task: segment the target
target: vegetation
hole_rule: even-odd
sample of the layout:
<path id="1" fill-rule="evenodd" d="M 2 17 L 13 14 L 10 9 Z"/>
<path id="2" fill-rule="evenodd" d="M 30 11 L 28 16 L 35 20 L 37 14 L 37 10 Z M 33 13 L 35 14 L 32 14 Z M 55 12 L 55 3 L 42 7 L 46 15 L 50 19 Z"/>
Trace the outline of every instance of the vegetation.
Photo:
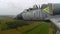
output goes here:
<path id="1" fill-rule="evenodd" d="M 49 27 L 51 26 L 50 21 L 46 22 L 47 21 L 29 21 L 19 20 L 15 20 L 11 18 L 7 18 L 3 19 L 0 19 L 0 34 L 53 34 L 54 33 L 55 34 L 56 30 L 55 30 Z M 51 33 L 49 32 L 54 31 Z"/>

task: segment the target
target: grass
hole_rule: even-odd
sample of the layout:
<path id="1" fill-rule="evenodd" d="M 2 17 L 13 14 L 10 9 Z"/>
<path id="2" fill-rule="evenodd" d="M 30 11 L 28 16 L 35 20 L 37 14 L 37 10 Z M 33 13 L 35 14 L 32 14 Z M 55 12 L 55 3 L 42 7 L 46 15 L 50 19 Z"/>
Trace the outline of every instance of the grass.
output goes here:
<path id="1" fill-rule="evenodd" d="M 56 32 L 57 30 L 50 27 L 49 29 L 49 33 L 47 34 L 56 34 Z"/>
<path id="2" fill-rule="evenodd" d="M 30 30 L 25 33 L 27 34 L 48 34 L 49 24 L 45 23 L 41 23 L 43 24 L 38 25 Z"/>
<path id="3" fill-rule="evenodd" d="M 55 34 L 56 32 L 56 30 L 51 28 L 50 26 L 51 26 L 50 22 L 40 21 L 27 21 L 19 20 L 15 20 L 11 18 L 6 18 L 4 19 L 0 19 L 0 34 Z M 5 23 L 18 23 L 19 24 L 24 23 L 22 24 L 27 23 L 30 25 L 23 25 L 21 28 L 20 26 L 14 29 L 7 29 L 8 27 L 9 26 Z M 14 24 L 14 26 L 15 26 L 15 25 Z M 1 29 L 2 29 L 2 30 L 1 31 Z M 5 29 L 5 30 L 4 31 L 4 29 Z"/>

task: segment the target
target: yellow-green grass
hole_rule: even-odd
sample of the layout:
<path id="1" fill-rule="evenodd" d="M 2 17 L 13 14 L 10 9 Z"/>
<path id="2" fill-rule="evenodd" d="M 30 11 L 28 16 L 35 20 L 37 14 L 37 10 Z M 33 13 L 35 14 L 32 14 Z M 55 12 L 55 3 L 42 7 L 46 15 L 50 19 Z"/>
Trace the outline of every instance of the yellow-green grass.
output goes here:
<path id="1" fill-rule="evenodd" d="M 56 34 L 57 30 L 53 28 L 50 27 L 49 30 L 48 34 Z"/>

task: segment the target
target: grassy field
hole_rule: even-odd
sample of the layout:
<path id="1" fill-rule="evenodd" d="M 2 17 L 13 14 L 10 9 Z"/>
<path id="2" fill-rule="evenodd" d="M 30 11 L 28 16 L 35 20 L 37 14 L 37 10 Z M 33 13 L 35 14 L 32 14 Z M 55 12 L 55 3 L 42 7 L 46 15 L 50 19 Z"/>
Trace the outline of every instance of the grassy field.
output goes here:
<path id="1" fill-rule="evenodd" d="M 40 21 L 27 21 L 19 20 L 15 20 L 11 18 L 7 18 L 3 19 L 0 19 L 0 34 L 55 34 L 56 30 L 52 28 L 51 27 L 51 23 L 50 22 Z"/>

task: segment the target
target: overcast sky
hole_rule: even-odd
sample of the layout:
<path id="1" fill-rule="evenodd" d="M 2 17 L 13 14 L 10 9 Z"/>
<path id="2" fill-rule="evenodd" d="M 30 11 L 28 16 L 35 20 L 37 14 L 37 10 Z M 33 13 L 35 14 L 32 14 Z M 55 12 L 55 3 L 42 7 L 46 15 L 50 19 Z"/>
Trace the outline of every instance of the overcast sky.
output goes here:
<path id="1" fill-rule="evenodd" d="M 25 9 L 31 7 L 35 4 L 39 5 L 45 3 L 60 3 L 60 0 L 0 0 L 0 15 L 16 15 L 23 11 Z"/>

